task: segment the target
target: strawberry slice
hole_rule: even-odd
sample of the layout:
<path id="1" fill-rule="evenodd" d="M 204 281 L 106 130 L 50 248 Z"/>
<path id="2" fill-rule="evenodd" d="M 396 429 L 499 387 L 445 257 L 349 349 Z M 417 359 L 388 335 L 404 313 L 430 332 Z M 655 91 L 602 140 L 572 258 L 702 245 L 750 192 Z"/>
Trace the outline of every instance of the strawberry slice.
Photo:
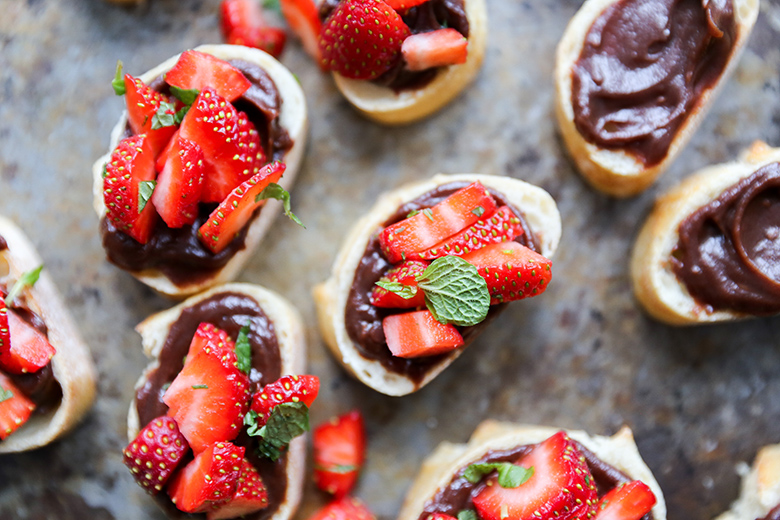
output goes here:
<path id="1" fill-rule="evenodd" d="M 486 280 L 491 298 L 491 304 L 506 302 L 539 295 L 545 291 L 551 279 L 551 260 L 516 242 L 506 242 L 499 244 L 493 244 L 463 256 L 463 259 L 476 266 L 481 276 Z"/>
<path id="2" fill-rule="evenodd" d="M 318 376 L 308 375 L 285 375 L 276 381 L 265 386 L 253 395 L 251 406 L 251 410 L 257 413 L 257 424 L 259 428 L 265 425 L 274 407 L 281 403 L 302 402 L 309 408 L 318 395 L 320 383 Z"/>
<path id="3" fill-rule="evenodd" d="M 157 184 L 151 200 L 158 213 L 170 228 L 179 228 L 194 222 L 198 214 L 198 203 L 200 199 L 204 181 L 203 168 L 203 153 L 200 147 L 195 143 L 177 136 L 173 145 L 168 149 L 165 164 L 157 179 Z"/>
<path id="4" fill-rule="evenodd" d="M 228 44 L 235 45 L 241 45 L 256 48 L 264 51 L 274 57 L 278 59 L 284 50 L 286 43 L 287 36 L 284 30 L 280 28 L 267 26 L 269 27 L 255 27 L 239 29 L 234 31 L 225 37 Z"/>
<path id="5" fill-rule="evenodd" d="M 149 204 L 142 196 L 141 183 L 155 180 L 154 155 L 146 134 L 140 134 L 122 140 L 112 154 L 106 166 L 103 192 L 108 221 L 120 231 L 124 232 L 142 244 L 147 244 L 154 227 L 156 215 L 153 204 Z"/>
<path id="6" fill-rule="evenodd" d="M 410 8 L 415 7 L 424 3 L 429 0 L 386 0 L 387 4 L 395 10 L 400 13 L 402 13 Z"/>
<path id="7" fill-rule="evenodd" d="M 240 446 L 236 446 L 228 442 L 218 442 L 207 446 L 186 466 L 174 476 L 169 486 L 168 491 L 172 501 L 179 510 L 189 513 L 200 512 L 205 512 L 229 501 L 235 494 L 242 465 L 245 448 Z"/>
<path id="8" fill-rule="evenodd" d="M 472 500 L 481 520 L 532 520 L 560 518 L 572 519 L 585 517 L 597 500 L 597 492 L 593 478 L 580 452 L 566 434 L 561 431 L 535 446 L 529 453 L 514 463 L 527 468 L 534 467 L 534 473 L 525 483 L 515 488 L 503 488 L 498 484 L 496 475 L 488 477 L 487 484 Z"/>
<path id="9" fill-rule="evenodd" d="M 0 350 L 0 367 L 7 372 L 16 374 L 35 373 L 49 364 L 56 351 L 44 334 L 21 318 L 12 309 L 6 309 L 10 339 L 10 348 L 4 351 Z"/>
<path id="10" fill-rule="evenodd" d="M 383 319 L 383 329 L 388 347 L 394 356 L 405 358 L 412 358 L 435 355 L 448 352 L 464 344 L 463 338 L 454 326 L 450 324 L 445 325 L 437 321 L 428 309 L 414 312 L 399 314 L 388 316 Z"/>
<path id="11" fill-rule="evenodd" d="M 431 208 L 427 208 L 410 217 L 385 228 L 379 235 L 380 245 L 388 260 L 393 264 L 429 249 L 478 221 L 481 215 L 493 213 L 496 209 L 495 201 L 479 182 L 475 182 L 453 194 L 443 201 Z"/>
<path id="12" fill-rule="evenodd" d="M 423 291 L 419 290 L 412 298 L 406 299 L 397 294 L 379 286 L 375 286 L 369 298 L 373 306 L 385 308 L 413 308 L 425 305 L 425 300 Z M 390 270 L 379 281 L 391 283 L 395 282 L 410 287 L 417 287 L 417 277 L 421 276 L 429 264 L 425 262 L 413 260 L 409 260 Z"/>
<path id="13" fill-rule="evenodd" d="M 322 27 L 322 23 L 319 17 L 316 3 L 312 0 L 280 0 L 280 7 L 283 15 L 288 25 L 294 34 L 299 38 L 302 43 L 304 50 L 320 64 L 322 61 L 322 57 L 318 42 L 319 35 Z"/>
<path id="14" fill-rule="evenodd" d="M 366 442 L 364 422 L 360 410 L 354 410 L 346 414 L 332 419 L 316 428 L 313 433 L 314 467 L 314 481 L 317 488 L 332 494 L 338 499 L 350 492 L 356 482 L 365 457 Z"/>
<path id="15" fill-rule="evenodd" d="M 240 70 L 225 61 L 208 54 L 193 50 L 189 50 L 182 53 L 179 59 L 172 69 L 165 74 L 165 81 L 170 85 L 187 90 L 193 89 L 201 91 L 209 88 L 231 103 L 249 89 L 251 83 Z"/>
<path id="16" fill-rule="evenodd" d="M 235 345 L 226 332 L 207 322 L 202 322 L 199 325 L 192 339 L 187 355 L 188 358 L 193 358 L 202 350 L 208 347 L 212 348 L 221 349 L 235 350 Z"/>
<path id="17" fill-rule="evenodd" d="M 21 392 L 11 381 L 7 376 L 0 372 L 0 440 L 4 440 L 26 422 L 36 407 L 34 403 Z"/>
<path id="18" fill-rule="evenodd" d="M 148 493 L 155 495 L 163 488 L 170 477 L 179 465 L 183 457 L 189 448 L 175 421 L 171 417 L 162 416 L 153 420 L 142 429 L 137 436 L 124 450 L 124 463 L 131 471 L 137 483 L 143 487 Z"/>
<path id="19" fill-rule="evenodd" d="M 10 351 L 11 346 L 10 337 L 10 331 L 8 321 L 8 313 L 6 305 L 4 301 L 5 297 L 2 291 L 0 291 L 0 360 L 4 354 Z"/>
<path id="20" fill-rule="evenodd" d="M 468 40 L 456 30 L 451 28 L 446 28 L 433 31 L 415 34 L 408 37 L 403 42 L 401 51 L 407 68 L 412 71 L 419 71 L 431 68 L 466 63 Z"/>
<path id="21" fill-rule="evenodd" d="M 340 499 L 335 500 L 314 513 L 308 520 L 376 520 L 375 516 L 362 501 L 354 497 L 346 496 Z"/>
<path id="22" fill-rule="evenodd" d="M 176 126 L 174 125 L 153 129 L 153 120 L 162 103 L 168 103 L 171 107 L 164 112 L 171 115 L 175 114 L 174 100 L 152 89 L 137 78 L 125 73 L 124 80 L 126 93 L 125 94 L 128 122 L 134 135 L 145 133 L 152 151 L 155 156 L 165 147 L 176 130 Z"/>
<path id="23" fill-rule="evenodd" d="M 265 51 L 275 57 L 279 57 L 283 51 L 286 40 L 286 33 L 281 29 L 268 26 L 263 18 L 259 5 L 255 0 L 223 0 L 221 4 L 221 24 L 223 35 L 229 44 L 255 47 Z"/>
<path id="24" fill-rule="evenodd" d="M 271 183 L 276 183 L 282 176 L 286 168 L 285 164 L 277 161 L 269 164 L 264 167 L 254 176 L 234 189 L 210 215 L 208 219 L 198 230 L 198 237 L 204 245 L 216 254 L 223 250 L 250 219 L 255 209 L 264 204 L 264 200 L 256 200 L 257 196 Z"/>
<path id="25" fill-rule="evenodd" d="M 207 512 L 207 520 L 217 520 L 241 517 L 248 514 L 264 509 L 268 506 L 268 498 L 267 489 L 259 473 L 247 459 L 243 459 L 241 464 L 237 487 L 235 493 L 230 501 L 221 506 L 217 510 Z"/>
<path id="26" fill-rule="evenodd" d="M 647 485 L 640 481 L 634 481 L 620 485 L 611 490 L 600 499 L 594 520 L 639 520 L 650 511 L 656 502 L 656 497 Z"/>
<path id="27" fill-rule="evenodd" d="M 434 512 L 425 517 L 425 520 L 457 520 L 456 517 L 451 516 L 444 513 L 438 512 Z"/>

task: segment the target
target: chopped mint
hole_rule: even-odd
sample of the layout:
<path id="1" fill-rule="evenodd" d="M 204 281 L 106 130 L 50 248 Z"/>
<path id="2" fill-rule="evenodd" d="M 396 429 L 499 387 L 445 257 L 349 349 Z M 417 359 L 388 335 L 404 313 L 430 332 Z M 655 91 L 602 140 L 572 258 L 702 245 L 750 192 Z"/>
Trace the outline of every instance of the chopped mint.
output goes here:
<path id="1" fill-rule="evenodd" d="M 181 123 L 191 107 L 190 105 L 187 105 L 175 113 L 174 117 L 174 121 L 177 125 L 181 124 Z"/>
<path id="2" fill-rule="evenodd" d="M 479 518 L 474 510 L 463 510 L 459 512 L 457 516 L 458 520 L 479 520 Z"/>
<path id="3" fill-rule="evenodd" d="M 152 128 L 153 130 L 176 125 L 175 105 L 172 103 L 168 103 L 163 101 L 158 109 L 152 118 Z"/>
<path id="4" fill-rule="evenodd" d="M 116 73 L 114 78 L 112 81 L 112 86 L 116 95 L 121 96 L 125 95 L 126 91 L 123 74 L 123 65 L 121 61 L 118 61 L 117 64 Z"/>
<path id="5" fill-rule="evenodd" d="M 170 86 L 171 93 L 179 100 L 186 105 L 192 105 L 196 99 L 200 92 L 196 89 L 183 89 L 174 86 Z"/>
<path id="6" fill-rule="evenodd" d="M 434 221 L 434 217 L 431 208 L 426 208 L 422 210 L 422 213 L 432 222 Z"/>
<path id="7" fill-rule="evenodd" d="M 266 9 L 281 13 L 280 1 L 278 0 L 262 0 L 262 7 Z"/>
<path id="8" fill-rule="evenodd" d="M 381 280 L 377 282 L 376 281 L 376 285 L 405 299 L 411 299 L 417 294 L 418 290 L 418 286 L 410 286 L 402 284 L 398 282 L 386 282 Z"/>
<path id="9" fill-rule="evenodd" d="M 446 256 L 437 259 L 428 266 L 421 276 L 417 278 L 419 288 L 424 291 L 426 305 L 428 309 L 438 321 L 444 324 L 451 323 L 460 326 L 472 326 L 484 320 L 489 309 L 490 303 L 490 296 L 486 282 L 480 275 L 475 266 L 457 256 Z"/>
<path id="10" fill-rule="evenodd" d="M 5 299 L 5 303 L 7 307 L 11 307 L 14 301 L 19 294 L 28 287 L 32 287 L 38 280 L 41 272 L 45 265 L 41 264 L 40 266 L 29 271 L 23 273 L 16 281 L 7 295 Z"/>
<path id="11" fill-rule="evenodd" d="M 477 483 L 485 476 L 495 470 L 498 471 L 498 484 L 503 488 L 516 488 L 528 481 L 534 473 L 534 467 L 527 468 L 507 462 L 493 463 L 470 464 L 462 476 L 473 485 Z"/>
<path id="12" fill-rule="evenodd" d="M 14 393 L 10 390 L 4 389 L 0 386 L 0 403 L 1 403 L 10 399 L 14 397 Z"/>
<path id="13" fill-rule="evenodd" d="M 481 206 L 476 206 L 475 208 L 471 210 L 472 213 L 477 216 L 480 217 L 485 213 L 485 209 Z"/>
<path id="14" fill-rule="evenodd" d="M 248 335 L 250 328 L 249 322 L 241 328 L 235 343 L 235 351 L 237 359 L 237 368 L 247 374 L 251 371 L 251 346 L 249 342 Z"/>
<path id="15" fill-rule="evenodd" d="M 416 215 L 421 211 L 419 210 L 412 210 L 407 214 L 406 218 L 410 218 Z"/>
<path id="16" fill-rule="evenodd" d="M 192 389 L 208 389 L 208 386 L 204 384 L 200 384 L 196 385 L 192 385 Z"/>
<path id="17" fill-rule="evenodd" d="M 281 186 L 275 183 L 271 183 L 256 197 L 255 202 L 258 202 L 262 200 L 271 198 L 283 201 L 284 214 L 294 222 L 300 226 L 305 228 L 305 226 L 302 222 L 296 215 L 292 213 L 291 208 L 290 194 Z"/>
<path id="18" fill-rule="evenodd" d="M 106 162 L 103 166 L 102 171 L 102 178 L 106 179 L 105 178 L 107 175 L 107 164 Z"/>
<path id="19" fill-rule="evenodd" d="M 141 181 L 139 184 L 139 189 L 138 212 L 141 213 L 144 209 L 151 198 L 157 183 L 156 181 Z"/>
<path id="20" fill-rule="evenodd" d="M 301 402 L 281 403 L 273 408 L 266 424 L 260 428 L 257 427 L 257 414 L 253 412 L 247 413 L 243 422 L 249 426 L 247 433 L 251 436 L 257 436 L 261 438 L 257 449 L 259 454 L 269 458 L 273 461 L 277 460 L 286 448 L 291 440 L 309 430 L 309 410 L 305 403 Z"/>

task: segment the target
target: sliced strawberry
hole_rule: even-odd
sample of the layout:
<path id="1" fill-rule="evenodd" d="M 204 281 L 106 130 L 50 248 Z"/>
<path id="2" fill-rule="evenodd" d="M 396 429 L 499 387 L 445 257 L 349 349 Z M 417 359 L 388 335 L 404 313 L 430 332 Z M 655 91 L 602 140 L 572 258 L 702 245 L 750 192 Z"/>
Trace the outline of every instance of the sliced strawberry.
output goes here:
<path id="1" fill-rule="evenodd" d="M 596 515 L 594 520 L 639 520 L 650 511 L 656 502 L 656 497 L 648 486 L 640 481 L 634 481 L 620 485 L 611 490 L 601 498 L 596 509 Z"/>
<path id="2" fill-rule="evenodd" d="M 223 0 L 221 6 L 222 33 L 229 44 L 255 47 L 265 51 L 275 57 L 279 57 L 283 51 L 286 40 L 286 33 L 281 29 L 268 26 L 263 18 L 259 4 L 254 0 Z"/>
<path id="3" fill-rule="evenodd" d="M 225 37 L 228 44 L 235 45 L 240 45 L 257 48 L 266 52 L 276 58 L 280 57 L 285 47 L 287 35 L 283 29 L 276 27 L 267 26 L 269 27 L 256 27 L 237 29 Z"/>
<path id="4" fill-rule="evenodd" d="M 234 496 L 226 503 L 215 510 L 207 512 L 207 520 L 217 520 L 241 517 L 247 514 L 252 513 L 265 508 L 268 506 L 268 500 L 267 489 L 259 473 L 248 460 L 243 459 L 241 466 L 237 487 Z"/>
<path id="5" fill-rule="evenodd" d="M 140 186 L 142 182 L 155 181 L 154 155 L 146 134 L 140 134 L 122 140 L 112 154 L 106 166 L 103 193 L 107 212 L 106 216 L 114 227 L 130 236 L 142 244 L 147 243 L 154 227 L 156 216 L 154 206 L 141 198 Z"/>
<path id="6" fill-rule="evenodd" d="M 405 358 L 412 358 L 435 355 L 448 352 L 464 344 L 463 338 L 454 326 L 450 324 L 445 325 L 436 320 L 428 309 L 414 312 L 399 314 L 388 316 L 383 319 L 383 329 L 388 347 L 394 356 Z"/>
<path id="7" fill-rule="evenodd" d="M 21 318 L 12 309 L 6 309 L 10 336 L 10 348 L 4 352 L 0 350 L 0 368 L 10 373 L 19 374 L 36 372 L 49 364 L 56 351 L 44 334 Z"/>
<path id="8" fill-rule="evenodd" d="M 594 481 L 586 464 L 584 458 L 565 432 L 559 432 L 535 446 L 529 453 L 514 463 L 534 470 L 533 475 L 523 484 L 515 488 L 502 488 L 497 481 L 497 476 L 488 477 L 487 485 L 472 499 L 481 520 L 551 520 L 558 517 L 569 519 L 584 518 L 597 501 L 597 493 Z"/>
<path id="9" fill-rule="evenodd" d="M 161 152 L 157 156 L 155 162 L 155 169 L 158 173 L 163 171 L 164 168 L 172 149 L 178 142 L 180 138 L 180 131 L 178 127 L 173 135 Z"/>
<path id="10" fill-rule="evenodd" d="M 493 244 L 463 256 L 463 259 L 476 266 L 481 276 L 486 280 L 491 297 L 491 304 L 516 300 L 541 294 L 545 291 L 551 279 L 551 260 L 516 242 L 506 242 L 499 244 Z"/>
<path id="11" fill-rule="evenodd" d="M 262 15 L 259 3 L 255 0 L 222 0 L 220 7 L 222 34 L 226 38 L 235 31 L 239 31 L 251 27 L 263 27 L 267 25 Z"/>
<path id="12" fill-rule="evenodd" d="M 156 494 L 163 488 L 170 477 L 179 465 L 183 457 L 189 448 L 175 421 L 171 417 L 162 416 L 153 420 L 142 429 L 137 436 L 124 450 L 124 463 L 131 471 L 137 483 L 152 495 Z"/>
<path id="13" fill-rule="evenodd" d="M 323 67 L 349 78 L 365 80 L 375 79 L 392 68 L 401 58 L 402 41 L 412 33 L 398 14 L 382 0 L 343 0 L 334 10 L 324 23 L 319 34 L 319 46 L 321 53 Z"/>
<path id="14" fill-rule="evenodd" d="M 468 40 L 456 30 L 451 28 L 446 28 L 433 31 L 415 34 L 410 36 L 403 41 L 402 54 L 408 69 L 412 71 L 419 71 L 431 68 L 466 63 Z"/>
<path id="15" fill-rule="evenodd" d="M 276 183 L 282 176 L 286 168 L 285 164 L 278 161 L 265 166 L 254 176 L 234 189 L 210 215 L 206 222 L 199 228 L 198 237 L 203 244 L 216 254 L 223 250 L 250 219 L 255 209 L 261 206 L 265 201 L 255 199 L 270 183 Z"/>
<path id="16" fill-rule="evenodd" d="M 168 156 L 163 169 L 159 174 L 156 187 L 151 200 L 160 216 L 170 228 L 179 228 L 194 222 L 198 214 L 198 205 L 201 195 L 204 179 L 203 153 L 201 148 L 195 143 L 178 136 L 174 144 L 168 151 Z"/>
<path id="17" fill-rule="evenodd" d="M 4 299 L 5 297 L 2 291 L 0 291 L 0 360 L 2 356 L 9 352 L 11 347 L 10 336 L 10 331 L 8 321 L 8 311 Z"/>
<path id="18" fill-rule="evenodd" d="M 496 206 L 495 201 L 478 181 L 452 194 L 443 201 L 431 208 L 425 209 L 412 216 L 385 228 L 379 235 L 380 243 L 388 260 L 394 264 L 411 257 L 412 253 L 420 253 L 429 249 L 478 221 L 481 215 L 494 213 Z"/>
<path id="19" fill-rule="evenodd" d="M 165 147 L 176 130 L 176 126 L 172 125 L 153 129 L 153 120 L 162 103 L 169 103 L 171 108 L 164 112 L 171 115 L 175 113 L 174 104 L 172 99 L 152 89 L 137 78 L 125 74 L 124 80 L 126 93 L 125 94 L 128 121 L 133 134 L 145 133 L 150 147 L 155 156 Z"/>
<path id="20" fill-rule="evenodd" d="M 229 442 L 218 442 L 207 446 L 186 466 L 176 474 L 169 485 L 168 492 L 172 501 L 179 510 L 189 513 L 200 512 L 205 512 L 229 501 L 235 494 L 241 469 L 245 448 L 233 445 Z"/>
<path id="21" fill-rule="evenodd" d="M 235 350 L 235 345 L 226 332 L 207 322 L 202 322 L 199 325 L 192 339 L 187 355 L 188 358 L 193 358 L 202 350 L 207 347 L 221 349 Z"/>
<path id="22" fill-rule="evenodd" d="M 318 488 L 332 494 L 337 498 L 345 496 L 353 488 L 365 458 L 366 438 L 363 418 L 359 410 L 354 410 L 346 414 L 332 419 L 316 428 L 313 433 L 314 467 L 314 482 Z"/>
<path id="23" fill-rule="evenodd" d="M 429 0 L 386 0 L 387 4 L 395 10 L 400 13 L 402 13 L 410 8 L 415 7 L 424 3 Z"/>
<path id="24" fill-rule="evenodd" d="M 320 64 L 322 60 L 321 52 L 318 44 L 318 40 L 322 25 L 319 17 L 316 3 L 312 0 L 280 0 L 280 7 L 283 15 L 288 25 L 293 32 L 301 41 L 305 51 Z"/>
<path id="25" fill-rule="evenodd" d="M 308 520 L 376 520 L 375 516 L 362 501 L 354 497 L 346 496 L 340 499 L 335 500 L 314 513 Z"/>
<path id="26" fill-rule="evenodd" d="M 4 440 L 26 422 L 36 407 L 34 403 L 21 392 L 11 381 L 8 377 L 0 372 L 0 440 Z"/>
<path id="27" fill-rule="evenodd" d="M 258 427 L 265 425 L 274 407 L 278 404 L 296 402 L 303 402 L 309 408 L 318 395 L 320 382 L 318 376 L 308 375 L 285 375 L 276 381 L 265 386 L 253 395 L 251 406 L 251 410 L 258 414 L 257 423 Z"/>
<path id="28" fill-rule="evenodd" d="M 225 61 L 208 54 L 193 50 L 189 50 L 182 53 L 179 59 L 172 69 L 166 73 L 165 80 L 168 84 L 186 90 L 194 89 L 202 91 L 209 87 L 220 96 L 230 102 L 241 96 L 251 85 L 250 81 L 246 78 L 240 70 Z"/>
<path id="29" fill-rule="evenodd" d="M 420 290 L 411 298 L 407 299 L 380 286 L 375 286 L 369 298 L 373 306 L 385 308 L 413 308 L 425 305 L 424 292 Z M 391 283 L 395 282 L 410 287 L 417 287 L 417 277 L 421 276 L 430 263 L 426 262 L 409 260 L 390 270 L 384 275 L 380 281 Z"/>
<path id="30" fill-rule="evenodd" d="M 457 520 L 456 518 L 446 514 L 439 512 L 434 512 L 425 517 L 425 520 Z"/>

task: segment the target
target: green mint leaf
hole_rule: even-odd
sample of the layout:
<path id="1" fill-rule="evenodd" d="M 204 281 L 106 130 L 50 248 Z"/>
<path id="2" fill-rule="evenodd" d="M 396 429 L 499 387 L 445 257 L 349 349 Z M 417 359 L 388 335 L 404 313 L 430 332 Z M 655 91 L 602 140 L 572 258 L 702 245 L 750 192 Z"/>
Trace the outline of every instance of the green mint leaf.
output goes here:
<path id="1" fill-rule="evenodd" d="M 5 303 L 7 307 L 11 307 L 14 301 L 19 294 L 28 287 L 32 287 L 38 280 L 41 272 L 45 265 L 41 264 L 40 266 L 29 271 L 23 273 L 16 281 L 7 295 L 5 299 Z"/>
<path id="2" fill-rule="evenodd" d="M 305 226 L 299 218 L 292 213 L 290 195 L 283 187 L 275 183 L 271 183 L 256 197 L 255 202 L 271 198 L 283 201 L 284 214 L 294 222 L 305 229 Z"/>
<path id="3" fill-rule="evenodd" d="M 102 171 L 102 178 L 104 178 L 105 179 L 107 175 L 107 164 L 106 162 L 103 166 Z"/>
<path id="4" fill-rule="evenodd" d="M 237 359 L 237 368 L 248 375 L 251 368 L 251 347 L 248 336 L 250 328 L 249 322 L 241 328 L 235 343 L 235 351 Z"/>
<path id="5" fill-rule="evenodd" d="M 125 95 L 126 91 L 123 74 L 123 65 L 121 61 L 118 61 L 117 64 L 116 73 L 114 78 L 112 81 L 112 86 L 114 91 L 117 96 L 121 96 Z"/>
<path id="6" fill-rule="evenodd" d="M 490 295 L 485 281 L 473 265 L 457 256 L 446 256 L 437 259 L 429 265 L 418 280 L 418 287 L 424 291 L 426 306 L 436 320 L 444 324 L 450 323 L 460 326 L 473 326 L 485 319 L 490 305 Z"/>
<path id="7" fill-rule="evenodd" d="M 418 289 L 416 286 L 409 286 L 402 284 L 398 282 L 386 282 L 381 280 L 377 282 L 376 281 L 376 285 L 405 299 L 410 299 L 414 297 L 417 293 Z"/>
<path id="8" fill-rule="evenodd" d="M 479 518 L 474 510 L 463 510 L 459 512 L 457 516 L 458 520 L 479 520 Z"/>
<path id="9" fill-rule="evenodd" d="M 191 107 L 190 105 L 187 105 L 175 113 L 174 118 L 174 120 L 175 124 L 180 125 Z"/>
<path id="10" fill-rule="evenodd" d="M 485 476 L 495 470 L 498 471 L 498 484 L 503 488 L 516 488 L 528 481 L 534 473 L 534 467 L 527 468 L 507 462 L 493 463 L 471 464 L 466 470 L 463 475 L 466 480 L 473 484 L 477 483 Z"/>
<path id="11" fill-rule="evenodd" d="M 262 7 L 266 9 L 281 13 L 280 1 L 278 0 L 263 0 L 262 3 Z"/>
<path id="12" fill-rule="evenodd" d="M 324 466 L 315 464 L 315 470 L 321 470 L 333 473 L 344 474 L 350 473 L 358 470 L 357 466 L 353 465 L 332 465 Z"/>
<path id="13" fill-rule="evenodd" d="M 139 184 L 139 188 L 138 213 L 141 213 L 151 198 L 157 183 L 156 181 L 141 181 Z"/>
<path id="14" fill-rule="evenodd" d="M 420 210 L 412 210 L 407 214 L 406 218 L 410 218 L 420 213 Z"/>
<path id="15" fill-rule="evenodd" d="M 1 403 L 10 399 L 14 397 L 14 395 L 12 391 L 11 390 L 7 390 L 0 387 L 0 403 Z"/>
<path id="16" fill-rule="evenodd" d="M 196 385 L 192 385 L 191 389 L 208 389 L 208 386 L 204 384 L 200 384 Z"/>
<path id="17" fill-rule="evenodd" d="M 434 221 L 434 217 L 431 208 L 426 208 L 422 210 L 422 213 L 432 222 Z"/>
<path id="18" fill-rule="evenodd" d="M 257 423 L 258 414 L 252 410 L 250 410 L 245 414 L 243 422 L 247 427 L 247 434 L 251 436 L 258 436 L 260 428 Z"/>
<path id="19" fill-rule="evenodd" d="M 167 391 L 167 389 L 172 385 L 170 384 L 172 383 L 168 382 L 162 385 L 162 389 L 163 391 Z"/>
<path id="20" fill-rule="evenodd" d="M 293 73 L 292 74 L 294 78 L 300 86 L 302 83 L 299 76 L 297 74 Z"/>
<path id="21" fill-rule="evenodd" d="M 485 213 L 485 209 L 481 206 L 478 206 L 471 210 L 471 211 L 473 214 L 479 217 L 480 217 Z"/>
<path id="22" fill-rule="evenodd" d="M 153 130 L 176 125 L 175 116 L 175 107 L 173 103 L 161 102 L 160 106 L 152 118 L 152 128 Z"/>
<path id="23" fill-rule="evenodd" d="M 182 89 L 178 87 L 174 86 L 170 86 L 171 93 L 179 100 L 186 105 L 192 105 L 196 99 L 200 92 L 196 89 Z"/>
<path id="24" fill-rule="evenodd" d="M 266 425 L 255 432 L 261 439 L 258 446 L 258 452 L 274 461 L 278 458 L 288 445 L 291 440 L 309 430 L 309 414 L 308 407 L 302 402 L 295 402 L 291 403 L 282 403 L 275 406 L 272 410 Z M 252 435 L 249 429 L 248 434 Z"/>

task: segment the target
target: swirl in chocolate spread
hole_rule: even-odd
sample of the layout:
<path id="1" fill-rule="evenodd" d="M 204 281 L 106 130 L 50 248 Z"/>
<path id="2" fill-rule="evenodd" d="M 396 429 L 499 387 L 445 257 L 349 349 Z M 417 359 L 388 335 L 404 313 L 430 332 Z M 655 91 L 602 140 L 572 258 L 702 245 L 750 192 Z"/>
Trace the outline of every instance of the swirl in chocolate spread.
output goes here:
<path id="1" fill-rule="evenodd" d="M 346 305 L 345 324 L 349 337 L 357 347 L 360 354 L 366 358 L 379 361 L 387 370 L 407 376 L 416 382 L 420 382 L 434 365 L 439 363 L 448 354 L 408 359 L 393 356 L 388 349 L 383 330 L 382 321 L 386 316 L 409 311 L 401 309 L 377 308 L 370 303 L 370 294 L 376 282 L 389 270 L 393 267 L 383 256 L 377 234 L 372 236 L 357 267 Z M 412 211 L 434 206 L 468 184 L 463 182 L 453 182 L 439 187 L 401 206 L 381 227 L 386 227 L 402 220 Z M 524 232 L 515 240 L 539 253 L 541 249 L 534 234 L 524 217 L 522 212 L 507 202 L 502 194 L 488 188 L 498 205 L 508 205 L 519 219 Z M 477 325 L 470 327 L 457 327 L 467 345 L 507 304 L 490 306 L 487 318 Z"/>
<path id="2" fill-rule="evenodd" d="M 717 198 L 688 216 L 678 227 L 679 240 L 672 253 L 671 264 L 676 276 L 686 287 L 695 300 L 711 310 L 727 310 L 759 315 L 780 313 L 780 163 L 770 163 L 722 192 Z"/>
<path id="3" fill-rule="evenodd" d="M 576 128 L 587 141 L 608 149 L 625 149 L 647 166 L 655 165 L 665 158 L 671 143 L 680 128 L 699 102 L 703 93 L 714 85 L 725 69 L 737 38 L 737 27 L 731 0 L 620 0 L 605 10 L 589 29 L 582 51 L 572 70 L 572 103 Z"/>
<path id="4" fill-rule="evenodd" d="M 779 504 L 769 512 L 766 516 L 762 518 L 756 520 L 780 520 L 780 504 Z"/>

